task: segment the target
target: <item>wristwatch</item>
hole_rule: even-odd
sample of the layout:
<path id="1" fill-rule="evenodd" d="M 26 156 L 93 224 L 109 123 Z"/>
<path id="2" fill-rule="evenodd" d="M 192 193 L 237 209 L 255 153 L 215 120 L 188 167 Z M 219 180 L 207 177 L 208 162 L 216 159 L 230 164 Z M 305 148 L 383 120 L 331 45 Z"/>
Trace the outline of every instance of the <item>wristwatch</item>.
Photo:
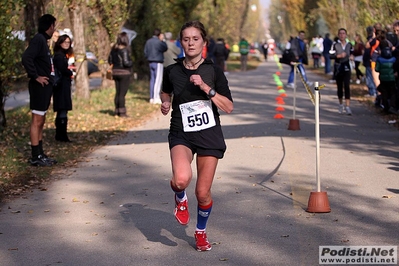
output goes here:
<path id="1" fill-rule="evenodd" d="M 211 98 L 215 96 L 216 94 L 216 93 L 215 89 L 211 88 L 213 89 L 210 89 L 208 93 L 208 97 Z"/>

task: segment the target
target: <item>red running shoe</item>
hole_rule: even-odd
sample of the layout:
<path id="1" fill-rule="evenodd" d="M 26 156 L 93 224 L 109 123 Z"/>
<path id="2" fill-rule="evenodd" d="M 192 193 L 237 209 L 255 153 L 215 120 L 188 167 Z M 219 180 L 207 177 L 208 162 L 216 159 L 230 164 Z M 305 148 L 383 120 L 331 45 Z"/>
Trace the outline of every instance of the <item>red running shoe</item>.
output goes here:
<path id="1" fill-rule="evenodd" d="M 174 210 L 174 215 L 176 219 L 179 223 L 183 225 L 187 225 L 188 224 L 190 219 L 190 215 L 188 209 L 188 201 L 186 200 L 182 202 L 178 201 L 176 197 L 175 195 L 175 198 L 176 206 Z"/>
<path id="2" fill-rule="evenodd" d="M 211 250 L 212 247 L 207 238 L 206 233 L 205 231 L 195 231 L 195 235 L 196 245 L 197 251 L 207 251 Z"/>

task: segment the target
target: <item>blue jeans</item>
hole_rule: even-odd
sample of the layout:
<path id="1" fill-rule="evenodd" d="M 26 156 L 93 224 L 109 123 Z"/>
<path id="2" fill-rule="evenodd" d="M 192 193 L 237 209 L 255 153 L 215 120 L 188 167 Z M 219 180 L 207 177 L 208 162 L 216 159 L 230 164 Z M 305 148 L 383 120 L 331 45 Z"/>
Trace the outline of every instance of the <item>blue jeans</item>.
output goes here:
<path id="1" fill-rule="evenodd" d="M 308 81 L 307 78 L 305 70 L 302 64 L 300 64 L 297 66 L 303 77 L 306 83 Z M 295 66 L 291 65 L 291 71 L 289 75 L 288 82 L 289 83 L 294 83 L 294 67 Z"/>
<path id="2" fill-rule="evenodd" d="M 331 73 L 331 62 L 330 55 L 328 54 L 323 54 L 323 56 L 325 60 L 325 74 Z"/>
<path id="3" fill-rule="evenodd" d="M 366 67 L 366 84 L 369 90 L 369 94 L 373 96 L 374 95 L 376 95 L 376 86 L 373 79 L 371 67 Z"/>

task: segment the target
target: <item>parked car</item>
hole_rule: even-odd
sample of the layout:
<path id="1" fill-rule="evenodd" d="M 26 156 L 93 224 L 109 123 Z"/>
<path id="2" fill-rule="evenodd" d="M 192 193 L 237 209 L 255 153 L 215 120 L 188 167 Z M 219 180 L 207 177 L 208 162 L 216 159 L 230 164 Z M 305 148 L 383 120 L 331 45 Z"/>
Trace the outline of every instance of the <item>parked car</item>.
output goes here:
<path id="1" fill-rule="evenodd" d="M 98 60 L 94 54 L 95 53 L 90 52 L 86 52 L 87 67 L 88 75 L 93 74 L 91 73 L 97 72 L 99 71 L 98 64 Z M 69 64 L 69 69 L 71 69 L 74 73 L 75 76 L 76 74 L 75 60 L 74 57 L 70 57 L 68 62 Z"/>
<path id="2" fill-rule="evenodd" d="M 90 75 L 92 73 L 97 72 L 99 71 L 98 64 L 98 60 L 94 54 L 95 53 L 90 52 L 86 52 L 86 56 L 88 68 L 88 74 Z"/>

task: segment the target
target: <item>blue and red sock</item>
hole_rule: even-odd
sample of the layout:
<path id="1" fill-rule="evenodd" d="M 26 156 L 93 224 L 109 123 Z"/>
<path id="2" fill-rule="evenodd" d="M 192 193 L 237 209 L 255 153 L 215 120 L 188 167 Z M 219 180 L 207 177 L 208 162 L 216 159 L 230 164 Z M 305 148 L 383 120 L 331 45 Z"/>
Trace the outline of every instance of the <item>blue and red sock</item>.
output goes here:
<path id="1" fill-rule="evenodd" d="M 171 180 L 170 185 L 176 196 L 179 201 L 184 201 L 182 200 L 186 199 L 186 194 L 184 188 L 183 190 L 176 188 L 173 184 L 172 186 L 172 182 Z"/>
<path id="2" fill-rule="evenodd" d="M 207 223 L 208 219 L 212 209 L 213 201 L 211 201 L 211 203 L 205 206 L 198 205 L 197 208 L 198 212 L 197 219 L 197 226 L 196 224 L 197 230 L 205 230 Z"/>

